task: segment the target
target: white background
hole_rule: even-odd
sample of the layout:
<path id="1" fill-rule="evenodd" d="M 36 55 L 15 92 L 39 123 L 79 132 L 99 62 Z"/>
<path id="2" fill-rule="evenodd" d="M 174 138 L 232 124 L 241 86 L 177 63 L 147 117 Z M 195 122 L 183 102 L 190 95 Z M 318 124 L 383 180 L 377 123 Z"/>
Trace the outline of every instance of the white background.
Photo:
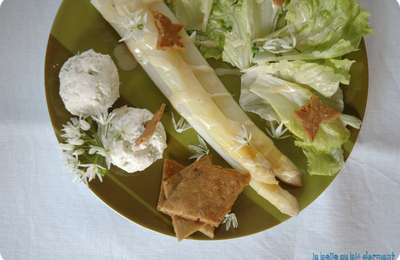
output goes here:
<path id="1" fill-rule="evenodd" d="M 109 208 L 82 184 L 72 183 L 69 174 L 63 171 L 56 139 L 54 135 L 47 110 L 44 88 L 44 61 L 47 42 L 52 23 L 62 0 L 5 0 L 0 9 L 0 218 L 0 254 L 4 260 L 29 259 L 242 259 L 312 259 L 313 254 L 325 253 L 346 254 L 354 253 L 389 254 L 393 252 L 398 256 L 400 252 L 400 122 L 399 116 L 400 106 L 400 7 L 395 0 L 361 0 L 361 6 L 371 12 L 370 22 L 377 35 L 365 37 L 369 61 L 370 82 L 367 111 L 359 138 L 345 168 L 326 191 L 297 217 L 269 230 L 248 237 L 226 241 L 199 242 L 186 240 L 178 244 L 175 238 L 164 236 L 143 228 L 127 220 Z"/>

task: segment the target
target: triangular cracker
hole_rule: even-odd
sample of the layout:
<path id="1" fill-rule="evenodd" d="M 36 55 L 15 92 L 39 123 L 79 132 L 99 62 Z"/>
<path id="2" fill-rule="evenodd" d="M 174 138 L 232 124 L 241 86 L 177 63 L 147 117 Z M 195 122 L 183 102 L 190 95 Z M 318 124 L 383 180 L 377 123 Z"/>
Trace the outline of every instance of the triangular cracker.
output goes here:
<path id="1" fill-rule="evenodd" d="M 186 167 L 182 165 L 175 161 L 167 159 L 165 159 L 163 169 L 162 182 L 175 174 L 179 172 L 185 168 Z M 158 203 L 157 208 L 159 211 L 162 205 L 163 205 L 167 198 L 166 197 L 163 185 L 161 185 L 160 193 Z"/>
<path id="2" fill-rule="evenodd" d="M 171 215 L 176 215 L 196 221 L 200 221 L 213 226 L 218 227 L 225 216 L 229 212 L 237 197 L 242 191 L 244 187 L 248 184 L 251 178 L 249 174 L 241 174 L 234 170 L 228 169 L 224 169 L 220 167 L 207 165 L 202 163 L 196 162 L 194 167 L 186 174 L 181 182 L 176 188 L 171 196 L 167 200 L 161 210 Z"/>
<path id="3" fill-rule="evenodd" d="M 178 239 L 178 242 L 189 236 L 195 232 L 200 231 L 204 234 L 211 238 L 214 238 L 214 233 L 215 227 L 212 227 L 201 222 L 190 220 L 177 216 L 172 215 L 171 217 L 175 233 Z M 176 162 L 172 160 L 166 159 L 164 163 L 162 182 L 176 175 L 183 170 L 187 168 Z M 168 197 L 164 189 L 163 185 L 161 185 L 159 200 L 157 207 L 159 211 L 165 202 Z M 211 154 L 210 156 L 203 157 L 202 160 L 203 162 L 212 164 Z M 180 183 L 176 183 L 177 186 Z"/>
<path id="4" fill-rule="evenodd" d="M 193 163 L 187 167 L 178 172 L 179 173 L 174 174 L 169 178 L 164 179 L 162 183 L 162 185 L 164 189 L 166 198 L 169 198 L 173 191 L 178 185 L 182 180 L 184 175 L 190 171 L 195 164 Z M 212 165 L 212 157 L 210 154 L 203 157 L 199 160 L 199 162 L 210 165 Z"/>
<path id="5" fill-rule="evenodd" d="M 205 225 L 198 230 L 199 231 L 210 238 L 214 238 L 215 227 L 208 224 Z"/>
<path id="6" fill-rule="evenodd" d="M 207 224 L 197 221 L 189 220 L 185 218 L 178 216 L 171 216 L 175 233 L 177 238 L 179 242 L 191 235 L 195 232 L 199 230 Z"/>

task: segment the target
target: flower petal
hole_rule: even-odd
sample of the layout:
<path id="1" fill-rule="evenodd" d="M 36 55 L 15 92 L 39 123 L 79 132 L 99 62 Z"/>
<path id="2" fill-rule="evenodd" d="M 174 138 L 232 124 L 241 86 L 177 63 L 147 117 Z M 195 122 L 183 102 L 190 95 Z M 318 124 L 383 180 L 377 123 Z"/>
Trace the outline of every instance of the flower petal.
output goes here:
<path id="1" fill-rule="evenodd" d="M 59 143 L 59 147 L 63 150 L 70 151 L 74 150 L 74 146 L 73 144 L 69 144 Z"/>

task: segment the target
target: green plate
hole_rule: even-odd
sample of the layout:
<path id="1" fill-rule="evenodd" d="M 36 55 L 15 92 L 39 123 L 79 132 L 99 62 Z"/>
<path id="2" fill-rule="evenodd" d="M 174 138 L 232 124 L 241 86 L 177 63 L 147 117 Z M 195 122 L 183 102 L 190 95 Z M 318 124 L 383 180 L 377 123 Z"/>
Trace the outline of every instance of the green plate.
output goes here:
<path id="1" fill-rule="evenodd" d="M 45 65 L 45 87 L 48 109 L 54 130 L 59 142 L 64 142 L 60 136 L 64 124 L 71 119 L 71 115 L 65 108 L 59 94 L 59 80 L 58 75 L 61 67 L 69 57 L 92 48 L 97 52 L 108 54 L 116 61 L 113 55 L 113 50 L 118 44 L 119 36 L 90 3 L 90 0 L 64 0 L 55 18 L 48 42 Z M 163 160 L 159 160 L 143 172 L 132 174 L 128 174 L 113 166 L 101 183 L 98 179 L 90 182 L 89 187 L 100 199 L 117 212 L 128 219 L 142 226 L 163 234 L 174 236 L 173 230 L 170 218 L 156 210 L 161 180 Z M 232 210 L 236 213 L 240 227 L 226 231 L 224 225 L 216 229 L 214 240 L 235 238 L 250 235 L 268 229 L 285 221 L 290 218 L 281 213 L 272 205 L 253 191 L 250 187 L 246 187 L 244 191 L 238 198 Z M 139 65 L 133 70 L 128 72 L 119 70 L 121 84 L 120 89 L 120 97 L 113 107 L 120 107 L 124 105 L 148 109 L 154 113 L 161 103 L 170 104 Z M 347 58 L 358 61 L 351 67 L 351 84 L 343 87 L 345 98 L 345 113 L 356 116 L 363 120 L 367 100 L 368 84 L 368 66 L 365 45 L 363 40 L 359 51 L 349 54 Z M 171 121 L 171 114 L 172 108 L 169 104 L 170 111 L 164 114 L 161 121 L 166 129 L 168 137 L 168 146 L 163 157 L 176 160 L 184 165 L 188 165 L 192 162 L 187 159 L 192 155 L 192 151 L 187 148 L 189 144 L 198 145 L 197 134 L 193 129 L 180 134 L 175 133 Z M 285 188 L 298 199 L 301 210 L 308 206 L 328 187 L 335 177 L 310 176 L 307 172 L 303 177 L 303 187 L 299 188 L 281 184 Z M 301 150 L 295 147 L 291 139 L 277 140 L 277 147 L 285 154 L 301 169 L 306 169 L 306 160 Z M 235 96 L 239 98 L 240 77 L 226 76 L 220 79 Z M 360 131 L 352 128 L 350 140 L 344 145 L 346 159 L 348 158 Z M 230 166 L 212 150 L 215 164 L 225 167 Z M 265 123 L 254 115 L 249 115 L 260 128 L 264 129 Z M 229 65 L 210 59 L 210 64 L 214 67 L 229 67 Z M 189 238 L 200 240 L 209 240 L 209 238 L 197 232 Z M 59 174 L 67 174 L 61 168 Z"/>

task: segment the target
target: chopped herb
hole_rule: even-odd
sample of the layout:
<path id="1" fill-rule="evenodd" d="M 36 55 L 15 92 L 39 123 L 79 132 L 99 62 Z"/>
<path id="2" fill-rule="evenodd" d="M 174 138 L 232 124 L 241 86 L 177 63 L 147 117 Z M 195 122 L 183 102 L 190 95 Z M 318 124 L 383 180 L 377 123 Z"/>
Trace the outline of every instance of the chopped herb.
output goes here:
<path id="1" fill-rule="evenodd" d="M 164 109 L 164 112 L 168 112 L 170 108 L 167 104 Z"/>
<path id="2" fill-rule="evenodd" d="M 121 133 L 115 136 L 116 141 L 122 141 L 122 136 L 126 134 L 125 133 L 123 130 Z"/>
<path id="3" fill-rule="evenodd" d="M 253 59 L 255 57 L 256 53 L 260 52 L 259 51 L 259 48 L 256 43 L 253 43 L 252 49 L 253 55 Z"/>

